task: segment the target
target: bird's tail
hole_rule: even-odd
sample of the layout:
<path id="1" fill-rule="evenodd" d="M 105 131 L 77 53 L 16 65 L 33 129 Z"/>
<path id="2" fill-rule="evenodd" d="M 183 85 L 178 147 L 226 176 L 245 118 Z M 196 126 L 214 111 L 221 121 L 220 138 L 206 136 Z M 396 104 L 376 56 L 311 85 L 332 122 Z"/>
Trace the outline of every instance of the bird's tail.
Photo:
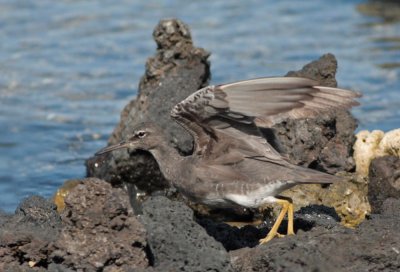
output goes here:
<path id="1" fill-rule="evenodd" d="M 294 166 L 295 177 L 295 181 L 300 183 L 307 184 L 329 184 L 343 181 L 343 177 L 336 176 L 322 172 L 313 169 L 301 167 L 299 166 Z"/>

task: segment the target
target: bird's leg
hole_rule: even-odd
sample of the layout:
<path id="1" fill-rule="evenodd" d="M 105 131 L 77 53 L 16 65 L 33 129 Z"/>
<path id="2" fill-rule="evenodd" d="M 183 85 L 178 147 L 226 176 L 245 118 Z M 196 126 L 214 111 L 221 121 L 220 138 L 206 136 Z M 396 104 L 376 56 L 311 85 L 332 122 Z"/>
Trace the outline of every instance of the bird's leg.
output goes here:
<path id="1" fill-rule="evenodd" d="M 271 240 L 276 236 L 279 235 L 277 231 L 285 215 L 288 210 L 288 201 L 281 199 L 277 199 L 277 201 L 276 203 L 280 204 L 282 207 L 282 209 L 275 222 L 273 226 L 265 238 L 259 240 L 260 244 L 266 243 Z"/>
<path id="2" fill-rule="evenodd" d="M 294 235 L 294 208 L 292 200 L 289 198 L 287 198 L 288 202 L 288 220 L 287 235 Z"/>
<path id="3" fill-rule="evenodd" d="M 292 235 L 294 234 L 293 223 L 294 220 L 293 215 L 293 207 L 292 200 L 288 198 L 280 197 L 282 198 L 277 198 L 277 199 L 276 203 L 280 204 L 282 207 L 282 209 L 270 231 L 265 238 L 259 240 L 260 244 L 266 243 L 273 239 L 276 236 L 281 237 L 283 236 L 278 233 L 278 229 L 283 220 L 284 216 L 285 218 L 286 213 L 288 213 L 288 228 L 287 233 L 288 235 Z"/>

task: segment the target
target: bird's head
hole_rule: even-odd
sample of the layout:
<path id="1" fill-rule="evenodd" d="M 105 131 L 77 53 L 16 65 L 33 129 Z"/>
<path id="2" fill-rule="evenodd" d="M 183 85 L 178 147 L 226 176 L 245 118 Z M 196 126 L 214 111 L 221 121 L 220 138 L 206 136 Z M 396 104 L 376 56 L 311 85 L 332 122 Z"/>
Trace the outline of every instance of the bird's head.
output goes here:
<path id="1" fill-rule="evenodd" d="M 106 147 L 98 151 L 95 155 L 101 155 L 118 149 L 127 148 L 134 150 L 142 150 L 149 151 L 156 148 L 160 144 L 162 140 L 162 133 L 160 128 L 155 125 L 151 123 L 141 123 L 133 129 L 133 133 L 128 136 L 125 140 L 117 144 Z"/>

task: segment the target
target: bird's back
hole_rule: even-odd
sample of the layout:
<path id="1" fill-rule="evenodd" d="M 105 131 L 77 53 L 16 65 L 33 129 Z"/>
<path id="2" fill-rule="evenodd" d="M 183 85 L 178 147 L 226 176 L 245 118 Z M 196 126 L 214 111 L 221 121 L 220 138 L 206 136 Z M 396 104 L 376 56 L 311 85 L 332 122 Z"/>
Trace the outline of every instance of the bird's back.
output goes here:
<path id="1" fill-rule="evenodd" d="M 355 100 L 360 94 L 347 90 L 318 86 L 318 82 L 303 78 L 260 78 L 216 86 L 209 86 L 199 90 L 175 106 L 170 115 L 180 124 L 192 134 L 194 141 L 194 153 L 192 157 L 193 170 L 188 182 L 182 182 L 186 194 L 201 199 L 220 201 L 233 200 L 232 196 L 245 196 L 246 200 L 271 196 L 272 197 L 297 184 L 314 183 L 331 183 L 339 180 L 339 178 L 320 172 L 291 164 L 288 160 L 276 151 L 261 135 L 258 127 L 269 128 L 273 125 L 287 119 L 312 118 L 321 114 L 332 114 L 338 109 L 347 109 L 358 104 Z M 247 198 L 248 194 L 253 197 Z"/>
<path id="2" fill-rule="evenodd" d="M 224 142 L 218 144 L 219 150 L 210 156 L 193 157 L 195 167 L 192 170 L 192 186 L 187 186 L 184 193 L 190 197 L 194 195 L 197 199 L 191 198 L 195 201 L 201 200 L 207 204 L 211 205 L 222 206 L 225 204 L 229 205 L 229 197 L 233 195 L 250 196 L 259 191 L 264 197 L 275 196 L 283 191 L 292 187 L 298 184 L 328 184 L 341 180 L 338 177 L 314 170 L 294 165 L 289 162 L 277 152 L 266 142 L 264 143 L 255 138 L 241 139 L 220 135 L 220 140 Z M 221 137 L 229 137 L 222 140 Z"/>

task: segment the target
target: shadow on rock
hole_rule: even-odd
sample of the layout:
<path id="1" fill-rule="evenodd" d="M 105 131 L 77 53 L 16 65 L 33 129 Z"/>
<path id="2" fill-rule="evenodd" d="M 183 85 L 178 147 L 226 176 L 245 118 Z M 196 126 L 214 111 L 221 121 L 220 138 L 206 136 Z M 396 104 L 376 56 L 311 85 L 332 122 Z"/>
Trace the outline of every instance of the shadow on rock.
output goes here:
<path id="1" fill-rule="evenodd" d="M 161 196 L 157 197 L 151 197 L 143 203 L 143 214 L 140 219 L 147 231 L 147 239 L 154 261 L 154 268 L 159 271 L 232 271 L 229 255 L 221 244 L 208 235 L 204 229 L 194 221 L 193 211 L 182 202 L 172 201 L 165 197 Z"/>
<path id="2" fill-rule="evenodd" d="M 297 235 L 273 240 L 267 244 L 252 248 L 244 248 L 230 252 L 234 268 L 238 271 L 357 271 L 398 271 L 400 267 L 400 234 L 396 227 L 400 223 L 398 215 L 388 214 L 384 215 L 375 215 L 365 221 L 356 229 L 349 229 L 337 224 L 328 229 L 319 225 L 308 231 L 298 231 Z M 399 200 L 395 200 L 399 206 Z"/>
<path id="3" fill-rule="evenodd" d="M 241 222 L 235 222 L 235 225 L 241 223 L 242 227 L 232 226 L 231 224 L 222 222 L 215 221 L 203 216 L 196 219 L 197 222 L 206 230 L 209 235 L 222 244 L 227 251 L 235 250 L 248 247 L 251 248 L 255 247 L 259 245 L 259 240 L 265 237 L 272 226 L 275 220 L 269 219 L 265 220 L 256 225 L 255 222 L 248 222 L 248 224 Z M 316 227 L 323 227 L 327 229 L 332 229 L 340 223 L 340 218 L 333 208 L 320 205 L 311 205 L 302 208 L 297 212 L 295 214 L 295 224 L 294 222 L 295 231 L 309 231 Z M 279 229 L 279 233 L 284 234 L 287 232 L 287 220 L 284 220 Z"/>

